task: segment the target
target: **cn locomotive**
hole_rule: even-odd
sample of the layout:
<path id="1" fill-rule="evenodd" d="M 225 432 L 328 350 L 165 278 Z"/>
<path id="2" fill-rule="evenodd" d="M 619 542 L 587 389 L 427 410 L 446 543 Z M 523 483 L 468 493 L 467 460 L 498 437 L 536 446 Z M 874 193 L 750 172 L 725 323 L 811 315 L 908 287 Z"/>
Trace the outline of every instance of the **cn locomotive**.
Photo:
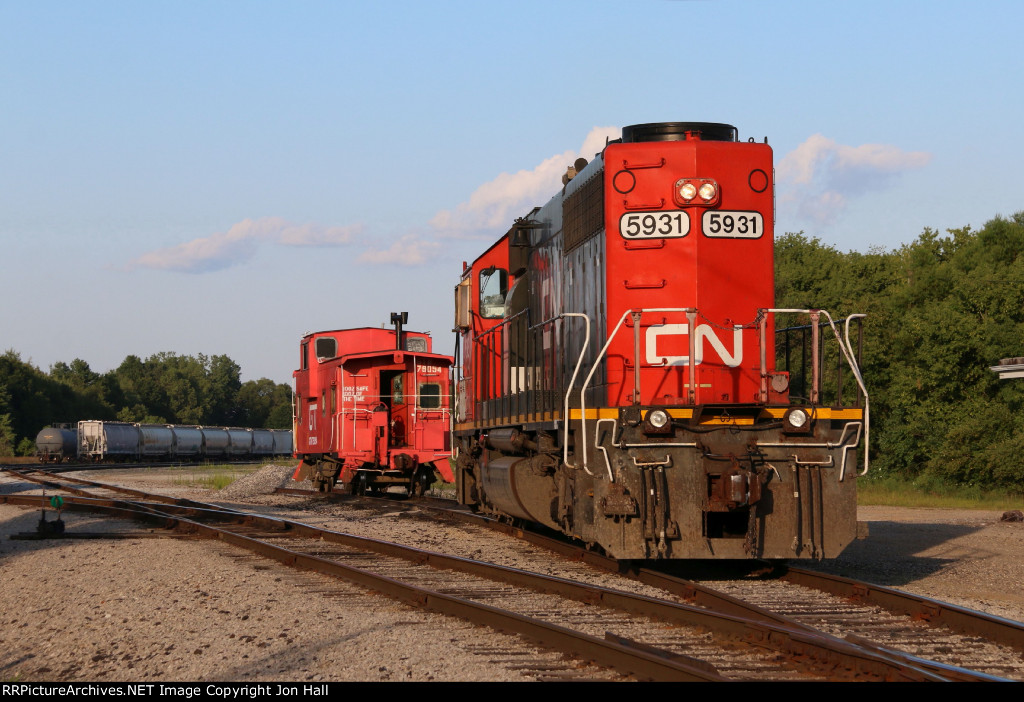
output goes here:
<path id="1" fill-rule="evenodd" d="M 338 482 L 355 494 L 386 491 L 392 487 L 402 487 L 411 495 L 421 494 L 440 476 L 451 482 L 453 477 L 450 461 L 450 371 L 454 358 L 433 353 L 430 334 L 403 330 L 408 313 L 392 313 L 393 328 L 361 328 L 316 332 L 305 335 L 300 342 L 300 367 L 294 373 L 294 415 L 295 457 L 302 459 L 294 475 L 295 479 L 310 479 L 320 491 L 331 491 Z"/>
<path id="2" fill-rule="evenodd" d="M 455 291 L 456 350 L 454 439 L 458 501 L 506 520 L 536 523 L 565 533 L 619 559 L 833 558 L 857 536 L 856 477 L 867 470 L 868 400 L 858 361 L 861 314 L 837 320 L 823 309 L 776 309 L 774 298 L 774 191 L 772 151 L 767 142 L 739 141 L 736 127 L 721 123 L 687 122 L 628 126 L 590 162 L 579 158 L 563 177 L 563 187 L 545 205 L 533 208 L 464 270 Z"/>

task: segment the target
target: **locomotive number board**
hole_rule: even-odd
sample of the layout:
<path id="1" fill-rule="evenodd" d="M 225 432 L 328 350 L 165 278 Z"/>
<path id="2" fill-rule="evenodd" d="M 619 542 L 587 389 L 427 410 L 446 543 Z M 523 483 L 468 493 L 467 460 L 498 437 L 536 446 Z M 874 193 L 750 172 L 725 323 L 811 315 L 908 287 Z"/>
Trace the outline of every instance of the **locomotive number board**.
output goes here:
<path id="1" fill-rule="evenodd" d="M 702 230 L 705 236 L 721 238 L 746 238 L 753 239 L 760 238 L 764 231 L 763 215 L 755 211 L 717 211 L 709 210 L 704 212 L 702 219 Z"/>
<path id="2" fill-rule="evenodd" d="M 673 238 L 680 238 L 685 236 L 689 233 L 690 223 L 688 212 L 680 210 L 653 212 L 634 212 L 623 214 L 620 220 L 620 235 L 626 239 Z"/>

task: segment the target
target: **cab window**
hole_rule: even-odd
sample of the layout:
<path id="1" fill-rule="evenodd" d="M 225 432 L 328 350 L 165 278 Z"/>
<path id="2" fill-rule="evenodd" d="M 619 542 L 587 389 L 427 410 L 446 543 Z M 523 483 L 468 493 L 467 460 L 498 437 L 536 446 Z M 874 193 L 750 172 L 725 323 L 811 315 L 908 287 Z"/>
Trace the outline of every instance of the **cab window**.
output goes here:
<path id="1" fill-rule="evenodd" d="M 481 317 L 489 319 L 501 319 L 504 315 L 505 299 L 507 292 L 508 275 L 506 270 L 492 266 L 481 271 L 479 278 L 479 289 L 480 293 L 479 300 Z"/>

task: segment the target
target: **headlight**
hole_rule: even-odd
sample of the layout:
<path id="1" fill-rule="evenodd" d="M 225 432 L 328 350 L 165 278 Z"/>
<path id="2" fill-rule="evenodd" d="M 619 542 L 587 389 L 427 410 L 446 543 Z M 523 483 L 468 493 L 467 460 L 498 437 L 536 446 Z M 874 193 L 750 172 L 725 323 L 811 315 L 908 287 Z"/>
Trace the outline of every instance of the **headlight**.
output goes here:
<path id="1" fill-rule="evenodd" d="M 697 187 L 693 184 L 686 181 L 679 189 L 679 196 L 686 201 L 692 200 L 697 195 Z"/>
<path id="2" fill-rule="evenodd" d="M 786 412 L 783 418 L 783 431 L 797 433 L 804 433 L 809 431 L 811 427 L 811 415 L 807 410 L 800 408 L 792 408 Z"/>
<path id="3" fill-rule="evenodd" d="M 647 419 L 650 424 L 655 428 L 659 429 L 664 427 L 669 421 L 669 417 L 665 411 L 661 410 L 653 410 L 648 414 Z"/>
<path id="4" fill-rule="evenodd" d="M 706 201 L 710 201 L 714 199 L 717 193 L 717 189 L 714 183 L 706 182 L 700 186 L 698 193 L 699 192 L 700 197 Z"/>

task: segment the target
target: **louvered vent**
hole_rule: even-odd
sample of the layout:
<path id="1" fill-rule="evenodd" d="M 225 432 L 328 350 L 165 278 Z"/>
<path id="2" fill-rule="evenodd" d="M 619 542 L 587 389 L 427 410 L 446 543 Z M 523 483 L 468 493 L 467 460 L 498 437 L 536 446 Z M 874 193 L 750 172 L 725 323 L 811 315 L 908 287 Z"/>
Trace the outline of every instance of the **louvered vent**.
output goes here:
<path id="1" fill-rule="evenodd" d="M 564 251 L 569 252 L 604 229 L 603 210 L 603 170 L 601 170 L 570 195 L 563 200 L 563 230 Z"/>

